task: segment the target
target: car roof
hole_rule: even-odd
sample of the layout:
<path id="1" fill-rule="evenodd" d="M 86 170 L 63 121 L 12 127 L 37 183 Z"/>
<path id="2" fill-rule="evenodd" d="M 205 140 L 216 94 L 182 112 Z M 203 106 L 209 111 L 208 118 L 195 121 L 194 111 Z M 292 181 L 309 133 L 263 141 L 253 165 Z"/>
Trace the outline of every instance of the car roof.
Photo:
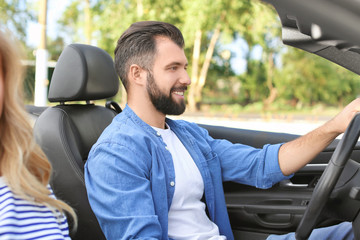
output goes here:
<path id="1" fill-rule="evenodd" d="M 280 18 L 282 26 L 282 40 L 284 44 L 292 46 L 320 56 L 356 73 L 360 75 L 360 28 L 358 24 L 360 23 L 360 0 L 262 0 L 274 6 Z"/>

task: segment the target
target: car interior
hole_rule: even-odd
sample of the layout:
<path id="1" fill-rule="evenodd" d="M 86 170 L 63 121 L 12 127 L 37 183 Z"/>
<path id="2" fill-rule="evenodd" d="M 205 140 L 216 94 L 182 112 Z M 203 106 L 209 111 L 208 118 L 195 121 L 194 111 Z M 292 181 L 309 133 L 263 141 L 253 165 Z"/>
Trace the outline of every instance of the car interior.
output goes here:
<path id="1" fill-rule="evenodd" d="M 37 119 L 34 126 L 34 136 L 53 166 L 53 175 L 51 181 L 51 185 L 57 198 L 64 200 L 75 209 L 78 216 L 78 227 L 76 233 L 71 234 L 72 239 L 105 239 L 94 214 L 91 209 L 87 197 L 84 179 L 84 165 L 91 147 L 115 115 L 121 111 L 119 107 L 112 102 L 107 102 L 106 106 L 98 106 L 89 102 L 93 100 L 104 99 L 112 97 L 117 93 L 119 86 L 119 80 L 115 71 L 113 61 L 109 54 L 99 48 L 87 45 L 77 44 L 71 44 L 65 48 L 60 57 L 53 74 L 48 96 L 49 101 L 59 105 L 47 108 Z"/>
<path id="2" fill-rule="evenodd" d="M 83 172 L 88 153 L 91 147 L 115 115 L 121 112 L 121 108 L 114 102 L 109 101 L 103 106 L 93 104 L 93 100 L 108 100 L 117 94 L 119 82 L 111 56 L 101 49 L 93 46 L 81 44 L 70 44 L 63 51 L 57 63 L 50 83 L 48 98 L 50 102 L 58 105 L 45 108 L 27 107 L 35 123 L 34 132 L 37 141 L 54 167 L 51 185 L 57 198 L 64 200 L 73 207 L 78 215 L 78 230 L 71 233 L 72 239 L 105 239 L 87 199 Z M 224 182 L 224 188 L 228 211 L 235 239 L 264 239 L 270 234 L 282 234 L 296 231 L 296 239 L 307 239 L 313 228 L 332 225 L 344 221 L 352 221 L 356 239 L 360 239 L 360 144 L 358 140 L 360 132 L 360 115 L 357 115 L 341 140 L 336 139 L 309 164 L 299 171 L 289 180 L 283 181 L 265 190 L 230 182 Z M 360 75 L 360 28 L 348 22 L 356 19 L 360 22 L 359 16 L 352 14 L 356 9 L 359 13 L 359 5 L 353 6 L 353 1 L 319 1 L 265 0 L 274 6 L 279 15 L 283 28 L 283 42 L 287 44 L 324 57 Z M 208 130 L 212 137 L 261 148 L 264 144 L 285 142 L 295 139 L 299 135 L 260 131 L 205 125 L 200 125 Z M 336 36 L 332 27 L 331 12 L 338 8 L 345 18 L 336 25 L 339 29 Z M 310 7 L 314 4 L 324 4 L 322 8 Z"/>

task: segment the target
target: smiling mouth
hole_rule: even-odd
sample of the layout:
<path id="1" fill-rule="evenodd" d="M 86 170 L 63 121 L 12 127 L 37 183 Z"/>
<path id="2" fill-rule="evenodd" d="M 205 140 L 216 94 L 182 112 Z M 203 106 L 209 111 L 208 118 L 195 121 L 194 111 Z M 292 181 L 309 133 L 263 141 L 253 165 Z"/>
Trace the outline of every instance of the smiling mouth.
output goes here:
<path id="1" fill-rule="evenodd" d="M 184 94 L 187 89 L 187 87 L 182 87 L 184 88 L 176 88 L 171 91 L 173 94 L 180 96 L 184 96 Z"/>
<path id="2" fill-rule="evenodd" d="M 180 96 L 184 96 L 184 92 L 183 91 L 179 92 L 181 91 L 177 91 L 173 92 L 173 93 Z"/>

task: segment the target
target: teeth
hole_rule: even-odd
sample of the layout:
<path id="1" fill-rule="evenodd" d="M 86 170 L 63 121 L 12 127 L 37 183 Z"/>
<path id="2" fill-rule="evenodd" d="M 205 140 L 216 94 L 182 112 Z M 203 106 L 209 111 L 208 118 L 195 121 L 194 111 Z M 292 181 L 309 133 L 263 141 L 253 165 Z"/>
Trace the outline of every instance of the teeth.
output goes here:
<path id="1" fill-rule="evenodd" d="M 174 92 L 175 94 L 183 96 L 184 94 L 184 92 Z"/>

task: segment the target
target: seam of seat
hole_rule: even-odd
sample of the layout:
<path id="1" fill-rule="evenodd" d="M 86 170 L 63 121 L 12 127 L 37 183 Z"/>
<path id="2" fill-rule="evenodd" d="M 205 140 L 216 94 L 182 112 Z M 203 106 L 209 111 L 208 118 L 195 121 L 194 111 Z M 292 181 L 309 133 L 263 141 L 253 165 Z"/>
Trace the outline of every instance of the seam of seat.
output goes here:
<path id="1" fill-rule="evenodd" d="M 78 165 L 75 159 L 73 158 L 71 152 L 72 154 L 71 148 L 69 145 L 68 141 L 62 141 L 67 138 L 66 137 L 65 128 L 60 124 L 59 128 L 60 136 L 60 141 L 64 143 L 64 147 L 65 153 L 73 169 L 84 185 L 85 187 L 84 173 L 82 172 L 78 169 Z M 62 114 L 61 119 L 65 124 L 68 124 L 66 120 L 65 122 L 65 116 L 69 118 L 67 112 L 60 108 L 57 109 L 59 109 L 65 114 Z"/>

